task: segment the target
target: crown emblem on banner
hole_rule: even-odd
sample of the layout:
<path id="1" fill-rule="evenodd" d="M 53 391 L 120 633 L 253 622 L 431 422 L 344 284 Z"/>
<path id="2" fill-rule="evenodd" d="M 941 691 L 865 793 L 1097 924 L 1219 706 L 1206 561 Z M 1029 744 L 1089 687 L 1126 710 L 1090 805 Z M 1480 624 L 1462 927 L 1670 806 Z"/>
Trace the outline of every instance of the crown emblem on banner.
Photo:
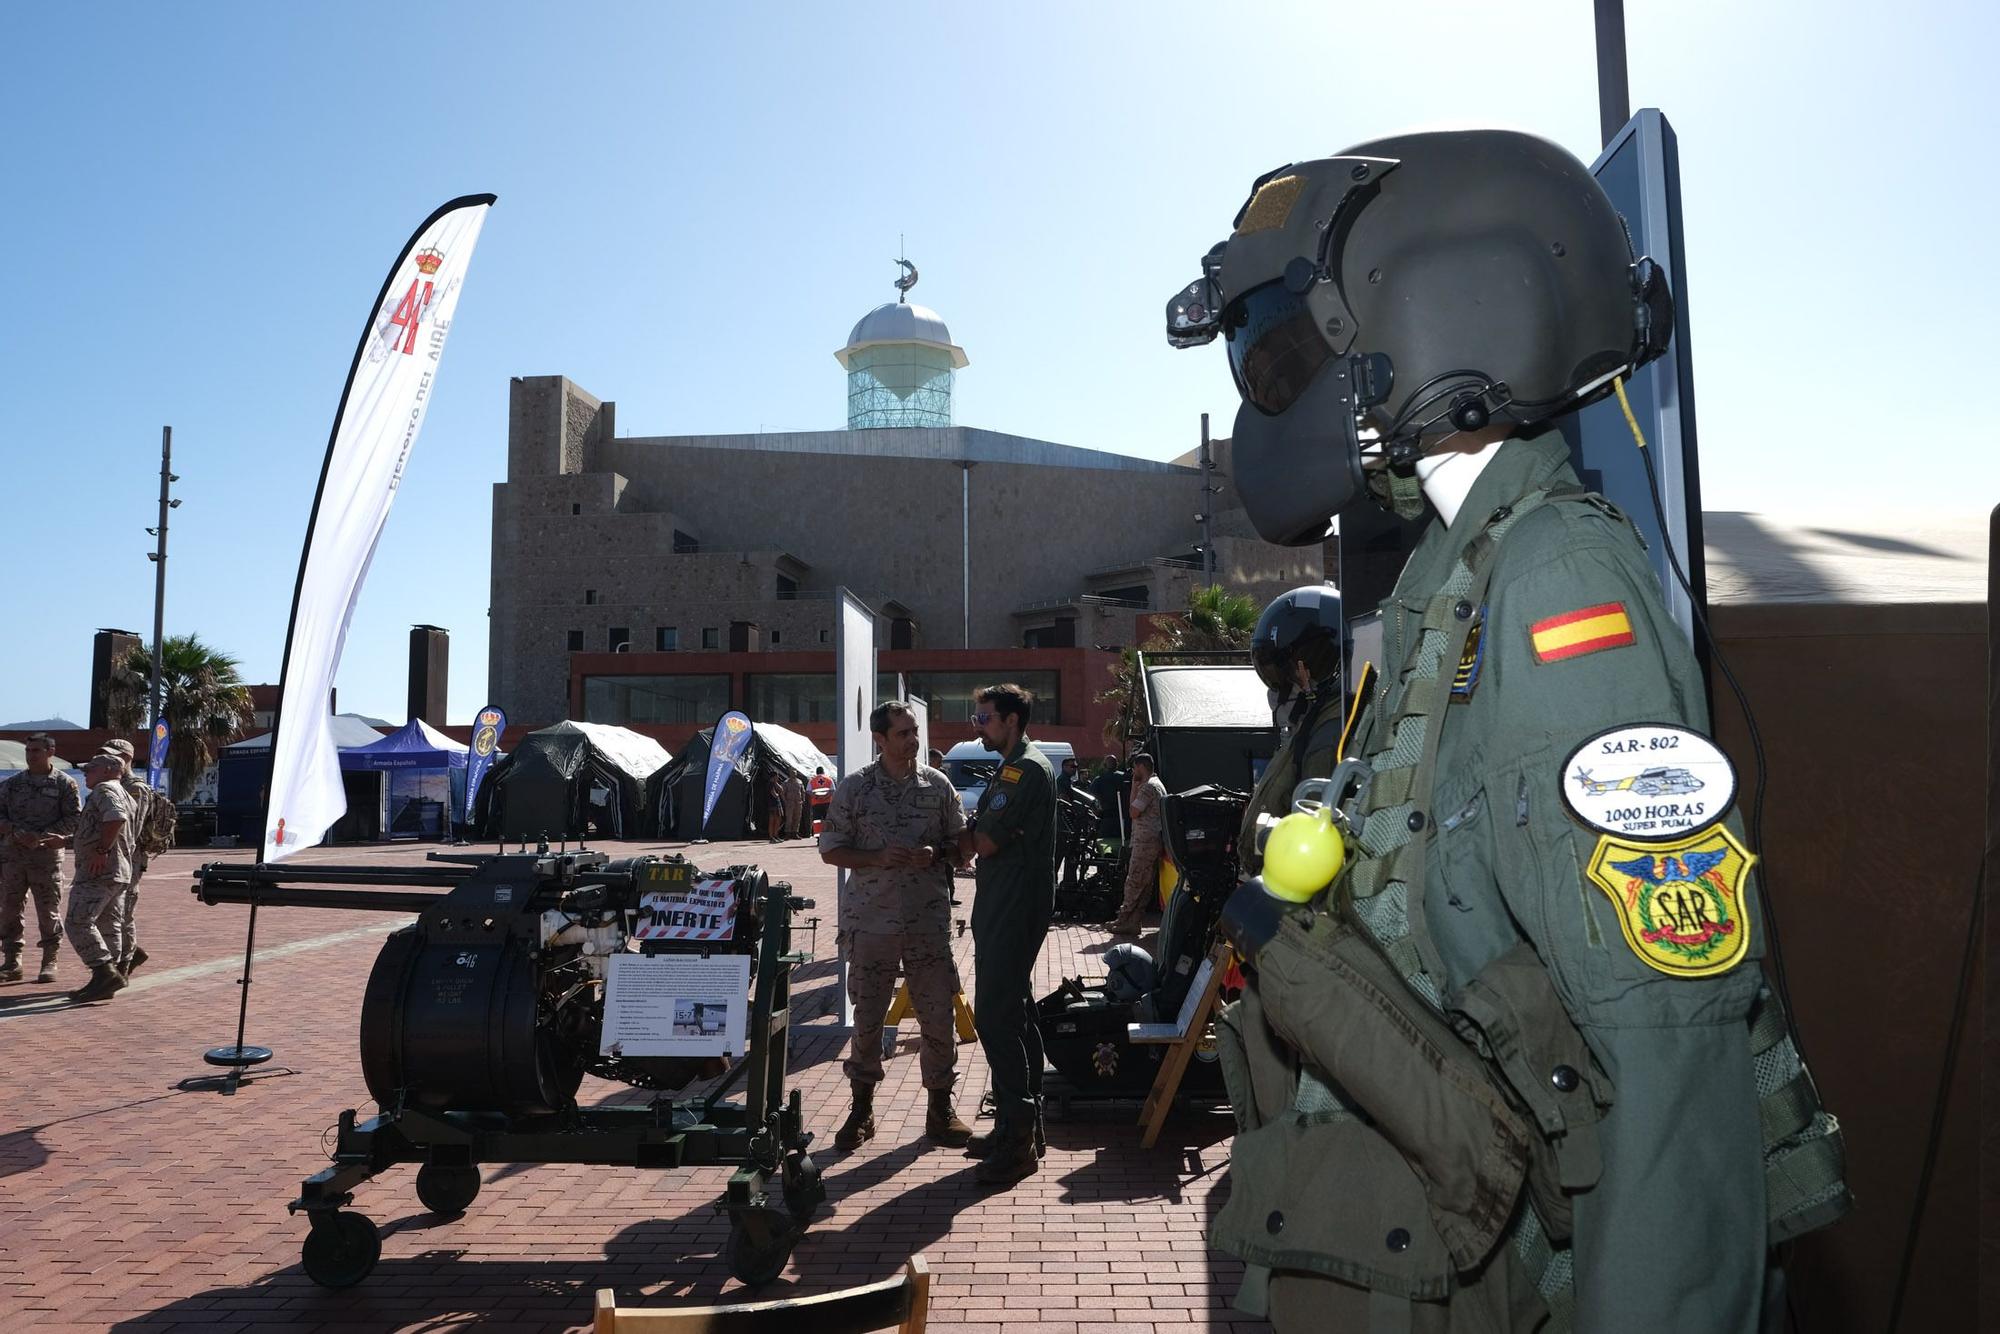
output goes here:
<path id="1" fill-rule="evenodd" d="M 434 275 L 442 265 L 445 254 L 434 247 L 429 247 L 415 255 L 415 261 L 420 270 L 426 275 Z"/>

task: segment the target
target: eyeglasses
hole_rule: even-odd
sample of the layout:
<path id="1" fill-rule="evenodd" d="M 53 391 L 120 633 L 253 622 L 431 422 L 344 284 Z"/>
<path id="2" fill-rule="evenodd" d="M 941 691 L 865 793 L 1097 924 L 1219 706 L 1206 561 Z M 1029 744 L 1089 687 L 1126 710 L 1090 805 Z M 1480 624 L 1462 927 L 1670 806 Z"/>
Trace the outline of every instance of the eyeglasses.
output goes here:
<path id="1" fill-rule="evenodd" d="M 997 715 L 991 712 L 978 712 L 970 715 L 970 720 L 977 725 L 984 726 L 993 720 Z"/>

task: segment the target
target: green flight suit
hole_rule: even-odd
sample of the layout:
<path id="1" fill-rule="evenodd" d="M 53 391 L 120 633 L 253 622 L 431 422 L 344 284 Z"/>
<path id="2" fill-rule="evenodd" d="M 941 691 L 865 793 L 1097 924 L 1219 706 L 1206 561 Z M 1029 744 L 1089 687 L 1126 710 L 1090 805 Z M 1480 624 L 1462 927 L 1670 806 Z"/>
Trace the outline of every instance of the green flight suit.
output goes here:
<path id="1" fill-rule="evenodd" d="M 1272 1268 L 1267 1304 L 1276 1323 L 1324 1326 L 1335 1311 L 1394 1329 L 1540 1329 L 1546 1315 L 1514 1264 L 1537 1244 L 1556 1253 L 1540 1293 L 1578 1331 L 1757 1331 L 1766 1264 L 1765 1172 L 1748 1019 L 1759 989 L 1762 928 L 1748 884 L 1739 899 L 1750 948 L 1732 970 L 1702 979 L 1657 972 L 1626 943 L 1617 905 L 1583 874 L 1598 836 L 1569 817 L 1558 797 L 1564 759 L 1589 736 L 1626 723 L 1667 723 L 1708 730 L 1700 673 L 1634 532 L 1614 511 L 1576 500 L 1525 505 L 1532 492 L 1577 485 L 1560 435 L 1506 442 L 1478 478 L 1450 528 L 1433 522 L 1384 605 L 1386 671 L 1353 751 L 1383 768 L 1404 671 L 1412 665 L 1426 612 L 1474 537 L 1522 506 L 1492 558 L 1482 606 L 1451 609 L 1479 626 L 1442 714 L 1429 807 L 1407 814 L 1423 848 L 1422 875 L 1400 904 L 1383 895 L 1340 904 L 1341 916 L 1380 943 L 1396 930 L 1430 954 L 1424 982 L 1446 1015 L 1530 1015 L 1522 1035 L 1576 1053 L 1515 1084 L 1527 1101 L 1552 1078 L 1570 1108 L 1535 1107 L 1557 1148 L 1562 1190 L 1541 1189 L 1528 1169 L 1537 1212 L 1512 1204 L 1524 1161 L 1542 1142 L 1442 1059 L 1392 1071 L 1423 1023 L 1377 1026 L 1390 1037 L 1373 1045 L 1354 1036 L 1372 1015 L 1320 1013 L 1296 961 L 1343 950 L 1333 918 L 1290 922 L 1270 947 L 1253 1023 L 1237 1016 L 1251 1046 L 1276 1036 L 1369 1114 L 1357 1123 L 1340 1110 L 1272 1116 L 1269 1078 L 1258 1094 L 1266 1146 L 1244 1156 L 1278 1191 L 1295 1171 L 1268 1136 L 1305 1134 L 1329 1119 L 1345 1148 L 1351 1187 L 1257 1255 L 1268 1203 L 1247 1199 L 1233 1224 L 1237 1253 Z M 1631 630 L 1587 651 L 1538 658 L 1530 627 L 1616 603 Z M 1274 1249 L 1351 1232 L 1373 1255 L 1341 1242 L 1309 1271 Z M 1368 950 L 1339 964 L 1357 996 L 1398 997 L 1367 974 Z M 1423 1040 L 1433 1053 L 1453 1054 L 1448 1028 Z M 1425 1019 L 1432 1011 L 1405 986 L 1400 1000 Z M 1431 1079 L 1429 1102 L 1408 1089 Z"/>
<path id="2" fill-rule="evenodd" d="M 1257 782 L 1244 815 L 1236 850 L 1242 876 L 1256 875 L 1262 866 L 1255 838 L 1258 815 L 1267 814 L 1279 819 L 1291 812 L 1293 792 L 1299 782 L 1309 779 L 1330 777 L 1338 763 L 1339 738 L 1345 715 L 1343 692 L 1329 683 L 1317 692 L 1305 717 L 1298 723 Z"/>
<path id="3" fill-rule="evenodd" d="M 975 873 L 976 895 L 970 922 L 974 941 L 975 1025 L 989 1065 L 998 1136 L 1029 1134 L 1042 1088 L 1044 1053 L 1033 992 L 1033 972 L 1053 911 L 1056 874 L 1057 818 L 1053 767 L 1041 751 L 1024 737 L 1003 763 L 981 797 L 974 818 L 977 832 L 998 845 L 995 853 L 978 857 Z"/>

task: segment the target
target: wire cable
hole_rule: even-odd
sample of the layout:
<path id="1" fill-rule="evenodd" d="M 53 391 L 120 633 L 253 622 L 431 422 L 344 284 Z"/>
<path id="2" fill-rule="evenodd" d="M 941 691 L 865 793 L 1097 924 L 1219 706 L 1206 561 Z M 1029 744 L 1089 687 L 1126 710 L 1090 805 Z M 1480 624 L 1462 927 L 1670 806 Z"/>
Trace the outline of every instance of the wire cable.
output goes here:
<path id="1" fill-rule="evenodd" d="M 1644 435 L 1626 395 L 1624 375 L 1614 379 L 1615 395 L 1636 443 L 1649 480 L 1648 490 L 1670 569 L 1689 600 L 1692 613 L 1708 645 L 1712 660 L 1725 678 L 1745 719 L 1757 771 L 1747 829 L 1753 848 L 1763 848 L 1763 815 L 1768 765 L 1761 737 L 1746 691 L 1734 675 L 1675 552 L 1660 493 L 1660 485 Z M 1759 865 L 1756 883 L 1759 903 L 1770 939 L 1773 976 L 1795 1047 L 1804 1063 L 1804 1053 L 1788 983 L 1777 915 L 1772 907 L 1771 878 L 1768 862 Z"/>
<path id="2" fill-rule="evenodd" d="M 1913 1267 L 1922 1222 L 1941 1145 L 1949 1095 L 1966 1014 L 1984 907 L 1985 866 L 1983 859 L 1974 883 L 1974 894 L 1946 1042 L 1924 1154 L 1888 1320 L 1887 1334 L 1894 1334 L 1898 1328 Z"/>

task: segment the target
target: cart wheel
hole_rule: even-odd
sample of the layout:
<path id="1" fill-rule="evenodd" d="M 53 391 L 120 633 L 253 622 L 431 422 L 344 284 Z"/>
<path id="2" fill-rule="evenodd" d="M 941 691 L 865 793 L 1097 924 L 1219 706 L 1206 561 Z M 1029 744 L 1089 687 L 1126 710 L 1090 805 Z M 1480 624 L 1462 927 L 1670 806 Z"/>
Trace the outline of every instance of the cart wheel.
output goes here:
<path id="1" fill-rule="evenodd" d="M 733 1220 L 724 1255 L 730 1274 L 748 1287 L 757 1287 L 768 1283 L 781 1274 L 799 1237 L 798 1229 L 786 1218 L 782 1223 L 768 1223 L 756 1229 L 761 1235 L 754 1239 L 741 1220 Z"/>
<path id="2" fill-rule="evenodd" d="M 428 1163 L 418 1167 L 415 1186 L 419 1201 L 432 1213 L 444 1216 L 455 1216 L 463 1213 L 477 1197 L 482 1184 L 480 1170 L 475 1166 L 447 1165 Z"/>
<path id="3" fill-rule="evenodd" d="M 800 1153 L 786 1160 L 783 1167 L 783 1196 L 787 1210 L 802 1229 L 809 1222 L 826 1195 L 821 1172 L 809 1154 Z"/>
<path id="4" fill-rule="evenodd" d="M 306 1274 L 318 1285 L 332 1289 L 349 1288 L 366 1278 L 380 1258 L 381 1244 L 377 1229 L 370 1219 L 360 1213 L 337 1211 L 324 1223 L 315 1223 L 302 1244 L 301 1258 Z"/>

